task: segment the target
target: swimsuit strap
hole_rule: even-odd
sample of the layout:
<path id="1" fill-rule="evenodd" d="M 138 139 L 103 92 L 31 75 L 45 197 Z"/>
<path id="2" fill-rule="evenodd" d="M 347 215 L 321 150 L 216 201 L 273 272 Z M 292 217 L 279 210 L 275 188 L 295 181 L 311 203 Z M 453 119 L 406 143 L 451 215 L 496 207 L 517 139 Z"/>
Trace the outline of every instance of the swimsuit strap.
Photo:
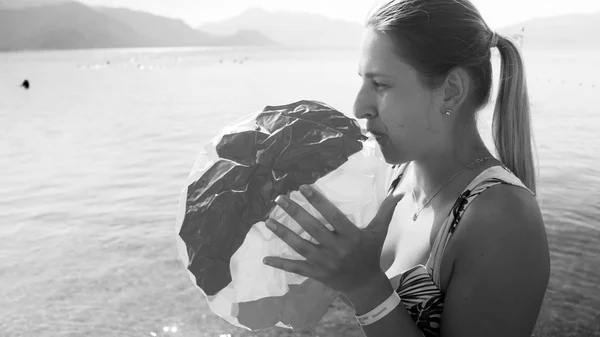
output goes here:
<path id="1" fill-rule="evenodd" d="M 451 237 L 468 206 L 479 195 L 489 188 L 501 184 L 511 185 L 521 187 L 527 190 L 535 196 L 521 181 L 521 180 L 503 166 L 492 166 L 480 173 L 465 189 L 458 198 L 452 208 L 448 216 L 441 227 L 436 237 L 427 263 L 427 267 L 433 277 L 435 284 L 441 288 L 440 271 L 443 254 Z"/>

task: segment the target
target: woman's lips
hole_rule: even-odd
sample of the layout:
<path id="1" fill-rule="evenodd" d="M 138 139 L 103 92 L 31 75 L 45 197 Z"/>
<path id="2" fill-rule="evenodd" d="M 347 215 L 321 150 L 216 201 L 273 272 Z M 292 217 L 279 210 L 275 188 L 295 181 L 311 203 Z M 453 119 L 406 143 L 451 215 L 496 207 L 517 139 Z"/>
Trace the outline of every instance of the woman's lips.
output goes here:
<path id="1" fill-rule="evenodd" d="M 370 130 L 369 133 L 370 133 L 375 137 L 377 141 L 379 141 L 385 137 L 385 134 Z"/>

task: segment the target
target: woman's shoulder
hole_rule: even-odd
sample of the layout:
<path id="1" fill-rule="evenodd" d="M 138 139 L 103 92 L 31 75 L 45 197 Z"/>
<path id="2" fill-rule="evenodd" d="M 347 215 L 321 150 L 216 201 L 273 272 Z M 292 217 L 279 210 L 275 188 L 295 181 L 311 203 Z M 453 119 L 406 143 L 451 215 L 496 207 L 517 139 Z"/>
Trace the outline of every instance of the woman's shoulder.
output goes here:
<path id="1" fill-rule="evenodd" d="M 525 325 L 535 321 L 549 282 L 550 270 L 550 260 L 548 244 L 542 216 L 535 197 L 526 189 L 510 184 L 495 184 L 476 197 L 464 214 L 448 246 L 452 269 L 444 305 L 444 319 L 459 324 L 469 321 L 484 322 L 491 316 L 504 318 L 504 322 Z"/>
<path id="2" fill-rule="evenodd" d="M 533 254 L 539 254 L 540 259 L 545 259 L 544 255 L 548 255 L 548 245 L 543 217 L 535 195 L 521 184 L 507 183 L 503 180 L 486 186 L 470 203 L 468 208 L 464 210 L 458 226 L 453 234 L 453 238 L 455 249 L 455 257 L 467 256 L 475 252 L 489 252 L 491 259 L 496 254 L 504 254 L 505 258 L 513 254 L 506 254 L 508 250 L 516 251 L 520 250 L 527 251 Z M 503 258 L 497 255 L 498 259 Z"/>
<path id="3" fill-rule="evenodd" d="M 459 218 L 453 229 L 453 237 L 447 248 L 454 261 L 461 259 L 469 260 L 477 257 L 472 254 L 485 255 L 492 261 L 508 263 L 510 259 L 518 258 L 519 254 L 515 253 L 526 251 L 535 256 L 541 264 L 549 263 L 549 250 L 543 216 L 537 200 L 535 194 L 524 185 L 517 177 L 504 167 L 496 166 L 488 169 L 481 173 L 467 188 L 461 197 L 462 205 L 455 206 L 454 216 Z"/>
<path id="4" fill-rule="evenodd" d="M 513 186 L 525 190 L 535 197 L 535 193 L 525 186 L 523 182 L 506 167 L 501 165 L 496 165 L 487 168 L 471 181 L 467 189 L 472 197 L 482 193 L 489 188 L 500 184 Z"/>

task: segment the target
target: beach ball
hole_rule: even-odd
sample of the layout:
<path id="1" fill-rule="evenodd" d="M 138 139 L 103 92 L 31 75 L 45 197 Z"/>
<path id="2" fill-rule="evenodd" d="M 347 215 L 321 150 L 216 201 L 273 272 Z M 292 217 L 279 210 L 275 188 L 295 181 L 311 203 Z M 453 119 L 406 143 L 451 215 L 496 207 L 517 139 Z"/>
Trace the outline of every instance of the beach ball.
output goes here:
<path id="1" fill-rule="evenodd" d="M 265 256 L 276 256 L 299 260 L 305 260 L 265 226 L 267 218 L 275 219 L 309 241 L 317 242 L 273 201 L 280 195 L 287 195 L 321 221 L 329 230 L 334 229 L 299 192 L 299 187 L 304 184 L 313 186 L 332 202 L 358 227 L 365 227 L 374 217 L 385 196 L 386 178 L 390 168 L 383 158 L 376 142 L 363 134 L 357 121 L 321 102 L 304 100 L 285 105 L 265 107 L 262 111 L 253 113 L 227 126 L 201 149 L 181 194 L 176 222 L 176 238 L 180 258 L 193 283 L 205 297 L 212 312 L 234 325 L 254 331 L 277 326 L 290 329 L 313 328 L 327 312 L 331 304 L 340 294 L 315 280 L 264 265 L 262 261 Z"/>

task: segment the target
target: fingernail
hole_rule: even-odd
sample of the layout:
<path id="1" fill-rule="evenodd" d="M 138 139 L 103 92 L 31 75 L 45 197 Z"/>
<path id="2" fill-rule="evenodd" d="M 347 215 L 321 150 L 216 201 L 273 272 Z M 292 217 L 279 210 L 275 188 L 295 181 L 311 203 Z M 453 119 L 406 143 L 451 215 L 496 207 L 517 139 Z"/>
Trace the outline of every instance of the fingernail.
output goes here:
<path id="1" fill-rule="evenodd" d="M 270 259 L 266 258 L 263 259 L 263 264 L 267 265 L 271 265 L 271 263 Z"/>
<path id="2" fill-rule="evenodd" d="M 275 199 L 276 203 L 283 207 L 288 207 L 289 203 L 288 202 L 284 197 L 280 195 Z"/>
<path id="3" fill-rule="evenodd" d="M 277 228 L 275 223 L 270 219 L 268 219 L 265 223 L 266 227 L 272 231 L 275 231 L 276 229 Z"/>
<path id="4" fill-rule="evenodd" d="M 305 185 L 300 186 L 300 188 L 301 191 L 305 196 L 310 197 L 312 196 L 312 191 L 309 186 Z"/>

